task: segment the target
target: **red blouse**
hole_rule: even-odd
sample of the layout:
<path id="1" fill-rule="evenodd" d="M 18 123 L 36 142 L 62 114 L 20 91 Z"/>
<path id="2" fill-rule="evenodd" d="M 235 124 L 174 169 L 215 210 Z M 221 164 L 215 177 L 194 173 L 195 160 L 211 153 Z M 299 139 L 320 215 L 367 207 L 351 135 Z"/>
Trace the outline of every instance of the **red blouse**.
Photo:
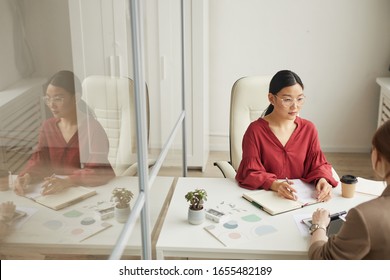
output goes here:
<path id="1" fill-rule="evenodd" d="M 248 128 L 243 138 L 242 147 L 242 159 L 236 175 L 236 180 L 240 186 L 249 189 L 270 189 L 274 180 L 287 178 L 292 179 L 301 179 L 306 182 L 313 182 L 321 178 L 325 178 L 334 188 L 339 183 L 333 178 L 331 166 L 327 161 L 324 154 L 321 150 L 317 131 L 313 123 L 307 120 L 297 117 L 295 121 L 297 127 L 284 147 L 271 130 L 267 121 L 261 118 L 251 123 Z"/>
<path id="2" fill-rule="evenodd" d="M 83 120 L 79 126 L 78 130 L 67 143 L 65 140 L 58 126 L 59 119 L 55 118 L 51 118 L 45 121 L 40 130 L 38 144 L 35 151 L 26 165 L 20 174 L 21 175 L 28 173 L 32 176 L 34 182 L 42 179 L 55 173 L 57 175 L 68 175 L 72 182 L 78 185 L 90 186 L 103 185 L 116 175 L 115 174 L 108 160 L 108 156 L 109 144 L 107 136 L 103 128 L 98 121 L 91 117 Z"/>

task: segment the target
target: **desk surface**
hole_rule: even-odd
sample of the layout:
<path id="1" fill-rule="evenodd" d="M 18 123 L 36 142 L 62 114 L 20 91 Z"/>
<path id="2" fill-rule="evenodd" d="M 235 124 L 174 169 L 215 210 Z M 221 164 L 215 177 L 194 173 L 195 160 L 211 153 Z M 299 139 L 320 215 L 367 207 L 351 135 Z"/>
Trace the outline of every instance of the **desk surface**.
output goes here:
<path id="1" fill-rule="evenodd" d="M 341 187 L 339 186 L 333 190 L 333 197 L 330 201 L 305 207 L 301 209 L 292 211 L 274 216 L 269 215 L 252 205 L 241 197 L 246 190 L 238 186 L 234 179 L 220 178 L 179 178 L 156 245 L 157 259 L 163 259 L 167 257 L 181 257 L 215 259 L 307 259 L 307 254 L 310 236 L 302 234 L 297 225 L 295 219 L 299 215 L 309 215 L 319 207 L 326 208 L 334 213 L 349 209 L 360 203 L 374 198 L 375 196 L 356 193 L 354 198 L 349 199 L 341 197 Z M 213 208 L 223 203 L 233 205 L 237 209 L 256 214 L 264 225 L 271 225 L 276 231 L 271 233 L 262 235 L 255 240 L 225 247 L 221 242 L 203 228 L 216 223 L 206 219 L 202 225 L 190 225 L 187 220 L 188 204 L 184 197 L 187 192 L 196 188 L 204 188 L 208 194 L 208 198 L 205 204 L 206 208 Z"/>
<path id="2" fill-rule="evenodd" d="M 18 228 L 17 228 L 6 237 L 0 247 L 0 252 L 6 255 L 14 253 L 18 255 L 24 252 L 41 254 L 44 255 L 50 254 L 95 255 L 108 255 L 110 254 L 123 227 L 123 224 L 118 223 L 115 218 L 111 218 L 105 221 L 113 225 L 112 226 L 91 237 L 80 242 L 61 233 L 67 230 L 65 221 L 60 227 L 53 223 L 49 226 L 46 225 L 50 221 L 60 221 L 64 221 L 64 214 L 74 210 L 84 213 L 87 216 L 98 217 L 95 213 L 94 208 L 97 204 L 104 201 L 109 202 L 111 197 L 111 191 L 116 187 L 124 187 L 130 189 L 134 194 L 133 204 L 138 194 L 138 177 L 127 177 L 126 176 L 113 178 L 107 185 L 95 187 L 96 193 L 98 194 L 76 204 L 57 211 L 52 210 L 37 203 L 27 198 L 18 196 L 11 190 L 1 192 L 0 201 L 13 201 L 19 207 L 23 207 L 37 211 Z M 150 214 L 151 230 L 155 227 L 168 194 L 173 182 L 173 177 L 157 177 L 154 182 L 149 193 L 150 195 Z M 132 256 L 141 256 L 142 248 L 141 228 L 139 219 L 138 220 L 123 255 Z"/>

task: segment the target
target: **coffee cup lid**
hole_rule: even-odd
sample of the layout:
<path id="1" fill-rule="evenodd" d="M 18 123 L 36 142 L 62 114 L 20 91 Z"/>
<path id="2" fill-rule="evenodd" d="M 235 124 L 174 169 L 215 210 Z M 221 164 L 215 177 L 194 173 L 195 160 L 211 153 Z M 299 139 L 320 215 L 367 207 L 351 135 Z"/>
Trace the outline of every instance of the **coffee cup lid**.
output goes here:
<path id="1" fill-rule="evenodd" d="M 358 180 L 355 176 L 351 175 L 343 175 L 340 180 L 343 183 L 350 184 L 357 183 L 358 181 Z"/>

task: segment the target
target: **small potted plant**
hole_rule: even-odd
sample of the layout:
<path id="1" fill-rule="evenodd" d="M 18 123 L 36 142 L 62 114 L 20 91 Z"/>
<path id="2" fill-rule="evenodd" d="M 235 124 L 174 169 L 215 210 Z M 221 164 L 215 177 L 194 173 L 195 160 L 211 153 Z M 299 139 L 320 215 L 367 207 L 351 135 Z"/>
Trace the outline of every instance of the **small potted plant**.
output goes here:
<path id="1" fill-rule="evenodd" d="M 185 196 L 186 200 L 189 202 L 188 219 L 189 223 L 192 224 L 196 224 L 194 225 L 200 224 L 204 221 L 205 217 L 205 210 L 203 205 L 204 203 L 207 199 L 207 192 L 203 189 L 196 189 L 193 191 L 188 192 Z"/>
<path id="2" fill-rule="evenodd" d="M 130 202 L 134 195 L 133 194 L 130 190 L 123 188 L 115 188 L 112 192 L 111 202 L 113 200 L 115 203 L 115 209 L 114 211 L 116 220 L 121 223 L 125 223 L 127 220 L 131 210 L 130 209 Z"/>

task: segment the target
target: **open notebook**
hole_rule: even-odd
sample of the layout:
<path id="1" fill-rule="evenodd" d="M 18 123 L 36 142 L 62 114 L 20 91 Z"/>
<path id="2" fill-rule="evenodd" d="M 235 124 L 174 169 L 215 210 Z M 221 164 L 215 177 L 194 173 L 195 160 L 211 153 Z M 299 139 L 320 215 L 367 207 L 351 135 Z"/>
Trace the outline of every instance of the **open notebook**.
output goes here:
<path id="1" fill-rule="evenodd" d="M 247 192 L 242 195 L 242 197 L 257 207 L 270 214 L 270 215 L 274 215 L 290 211 L 301 208 L 305 206 L 314 204 L 320 202 L 315 199 L 316 191 L 315 186 L 312 184 L 306 183 L 299 179 L 290 180 L 294 182 L 294 187 L 297 191 L 296 195 L 297 199 L 296 201 L 287 199 L 279 196 L 277 192 L 264 190 L 260 190 Z"/>
<path id="2" fill-rule="evenodd" d="M 96 194 L 96 191 L 85 187 L 80 186 L 67 188 L 59 193 L 47 195 L 43 196 L 41 193 L 41 189 L 42 183 L 31 185 L 29 187 L 29 192 L 25 194 L 25 197 L 29 198 L 40 204 L 55 210 L 58 210 L 74 204 L 79 202 Z"/>

